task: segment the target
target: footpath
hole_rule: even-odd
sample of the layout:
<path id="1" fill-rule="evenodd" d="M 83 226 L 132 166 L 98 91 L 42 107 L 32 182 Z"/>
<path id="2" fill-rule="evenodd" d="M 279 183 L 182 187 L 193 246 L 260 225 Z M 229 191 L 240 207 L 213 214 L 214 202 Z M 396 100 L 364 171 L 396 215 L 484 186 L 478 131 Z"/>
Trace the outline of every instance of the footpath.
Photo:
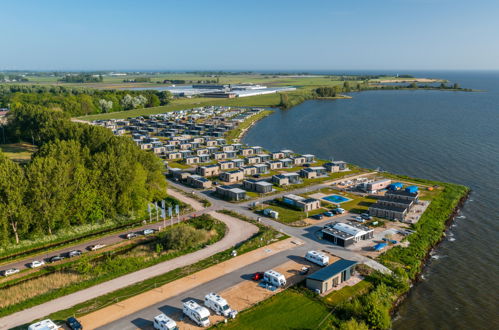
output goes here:
<path id="1" fill-rule="evenodd" d="M 156 276 L 166 273 L 172 270 L 192 264 L 209 257 L 217 253 L 224 251 L 249 238 L 258 231 L 258 228 L 252 224 L 227 215 L 214 212 L 209 212 L 210 215 L 225 223 L 228 229 L 227 233 L 221 240 L 198 251 L 170 260 L 152 266 L 79 291 L 47 302 L 1 318 L 0 319 L 0 329 L 7 329 L 25 324 L 39 318 L 76 305 L 86 301 L 109 293 Z M 95 328 L 93 326 L 85 328 Z"/>

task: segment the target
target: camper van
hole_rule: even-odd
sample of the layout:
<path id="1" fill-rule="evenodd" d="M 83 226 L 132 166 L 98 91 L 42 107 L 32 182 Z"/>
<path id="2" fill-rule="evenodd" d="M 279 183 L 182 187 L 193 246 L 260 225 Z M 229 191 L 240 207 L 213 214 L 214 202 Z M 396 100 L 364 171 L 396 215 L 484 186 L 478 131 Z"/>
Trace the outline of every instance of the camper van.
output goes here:
<path id="1" fill-rule="evenodd" d="M 235 318 L 237 314 L 237 311 L 231 309 L 226 300 L 220 296 L 215 293 L 210 293 L 205 296 L 204 305 L 208 308 L 215 312 L 218 315 L 222 315 L 229 318 Z"/>
<path id="2" fill-rule="evenodd" d="M 154 329 L 161 330 L 179 330 L 175 321 L 170 318 L 164 314 L 157 315 L 159 316 L 154 317 L 153 325 Z"/>
<path id="3" fill-rule="evenodd" d="M 206 327 L 210 325 L 209 318 L 210 314 L 209 310 L 201 306 L 192 300 L 183 303 L 183 313 L 191 319 L 195 323 L 199 326 Z"/>
<path id="4" fill-rule="evenodd" d="M 56 325 L 53 321 L 49 319 L 45 319 L 45 320 L 40 321 L 30 325 L 28 328 L 28 330 L 55 330 L 60 328 L 60 327 Z"/>
<path id="5" fill-rule="evenodd" d="M 311 250 L 313 251 L 308 251 L 305 257 L 305 259 L 320 266 L 325 266 L 329 264 L 329 257 L 324 254 Z"/>
<path id="6" fill-rule="evenodd" d="M 273 270 L 269 270 L 264 273 L 263 280 L 268 283 L 278 287 L 282 287 L 286 285 L 286 281 L 285 276 Z"/>

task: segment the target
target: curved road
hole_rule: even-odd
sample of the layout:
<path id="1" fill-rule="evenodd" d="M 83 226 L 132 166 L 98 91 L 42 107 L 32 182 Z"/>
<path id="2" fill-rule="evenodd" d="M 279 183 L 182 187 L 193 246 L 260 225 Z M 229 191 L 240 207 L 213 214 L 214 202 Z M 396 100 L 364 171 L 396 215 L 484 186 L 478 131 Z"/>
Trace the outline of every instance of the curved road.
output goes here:
<path id="1" fill-rule="evenodd" d="M 119 289 L 188 265 L 192 264 L 209 257 L 219 252 L 224 251 L 249 238 L 253 235 L 258 232 L 258 228 L 252 224 L 224 214 L 213 212 L 207 213 L 225 223 L 229 230 L 221 240 L 198 251 L 134 272 L 74 293 L 47 302 L 7 316 L 0 319 L 0 329 L 6 329 L 24 324 L 31 321 L 50 314 L 117 290 Z"/>

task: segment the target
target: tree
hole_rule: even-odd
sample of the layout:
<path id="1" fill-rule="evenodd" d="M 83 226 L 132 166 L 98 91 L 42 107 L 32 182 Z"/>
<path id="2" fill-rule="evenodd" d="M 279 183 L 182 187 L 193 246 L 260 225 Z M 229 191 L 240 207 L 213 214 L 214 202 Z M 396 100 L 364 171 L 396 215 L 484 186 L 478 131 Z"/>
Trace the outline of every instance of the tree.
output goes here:
<path id="1" fill-rule="evenodd" d="M 12 232 L 16 243 L 19 243 L 20 235 L 28 230 L 28 213 L 25 204 L 26 178 L 21 167 L 3 155 L 0 150 L 0 209 L 1 239 L 5 242 L 8 238 L 8 232 Z"/>
<path id="2" fill-rule="evenodd" d="M 364 322 L 355 320 L 354 318 L 353 318 L 348 321 L 344 322 L 342 322 L 339 328 L 339 330 L 367 330 L 369 329 L 367 325 Z"/>
<path id="3" fill-rule="evenodd" d="M 99 106 L 103 113 L 104 112 L 106 113 L 109 112 L 111 109 L 112 111 L 113 103 L 114 102 L 103 99 L 100 99 L 99 102 Z"/>

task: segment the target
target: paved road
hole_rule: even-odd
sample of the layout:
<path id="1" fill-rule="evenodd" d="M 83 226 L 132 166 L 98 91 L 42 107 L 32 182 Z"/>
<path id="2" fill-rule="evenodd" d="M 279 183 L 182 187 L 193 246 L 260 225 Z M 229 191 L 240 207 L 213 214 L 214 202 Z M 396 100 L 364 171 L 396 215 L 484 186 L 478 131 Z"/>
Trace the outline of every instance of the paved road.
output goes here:
<path id="1" fill-rule="evenodd" d="M 28 268 L 30 263 L 38 260 L 42 260 L 48 263 L 50 258 L 57 255 L 61 255 L 67 257 L 68 252 L 75 250 L 79 250 L 85 253 L 90 251 L 87 249 L 90 245 L 103 244 L 109 246 L 126 240 L 126 234 L 132 232 L 140 234 L 146 229 L 153 229 L 157 230 L 161 227 L 171 225 L 170 220 L 167 220 L 165 223 L 161 222 L 151 223 L 132 229 L 128 229 L 111 234 L 81 243 L 80 243 L 56 250 L 39 254 L 0 265 L 0 273 L 4 270 L 12 268 L 17 268 L 21 270 Z M 208 212 L 215 209 L 213 208 L 205 209 L 202 204 L 195 200 L 185 196 L 179 192 L 173 190 L 169 190 L 168 193 L 172 196 L 192 206 L 195 211 L 182 215 L 180 219 L 187 219 L 192 216 Z"/>
<path id="2" fill-rule="evenodd" d="M 295 256 L 303 256 L 310 247 L 302 246 L 297 246 L 296 248 L 290 249 L 259 261 L 243 267 L 231 273 L 201 285 L 193 289 L 183 292 L 182 294 L 150 306 L 116 321 L 97 329 L 121 330 L 132 329 L 153 329 L 151 320 L 157 315 L 161 313 L 177 317 L 181 316 L 182 303 L 187 300 L 194 299 L 199 302 L 203 300 L 205 295 L 210 292 L 220 292 L 237 284 L 245 280 L 249 279 L 250 275 L 258 271 L 264 271 L 275 267 L 290 260 L 294 260 Z"/>
<path id="3" fill-rule="evenodd" d="M 24 324 L 40 317 L 46 315 L 62 310 L 91 299 L 95 298 L 122 288 L 165 273 L 178 268 L 186 266 L 207 258 L 219 252 L 224 251 L 247 239 L 257 232 L 258 228 L 251 224 L 232 217 L 214 212 L 208 213 L 226 224 L 228 228 L 228 232 L 223 239 L 198 251 L 167 261 L 158 264 L 120 277 L 91 287 L 50 301 L 42 304 L 2 318 L 0 320 L 0 329 L 5 329 Z"/>

